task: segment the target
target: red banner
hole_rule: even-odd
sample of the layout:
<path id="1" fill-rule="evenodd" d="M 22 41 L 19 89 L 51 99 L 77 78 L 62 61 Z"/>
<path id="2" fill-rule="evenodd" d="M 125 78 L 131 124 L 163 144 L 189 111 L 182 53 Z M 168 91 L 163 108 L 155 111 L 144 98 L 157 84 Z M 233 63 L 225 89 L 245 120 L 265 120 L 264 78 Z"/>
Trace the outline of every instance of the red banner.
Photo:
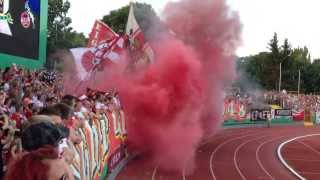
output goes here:
<path id="1" fill-rule="evenodd" d="M 248 109 L 246 104 L 238 101 L 232 100 L 225 100 L 224 105 L 224 120 L 228 120 L 233 119 L 239 121 L 240 121 L 244 120 L 248 118 L 249 114 L 247 111 L 247 109 Z"/>

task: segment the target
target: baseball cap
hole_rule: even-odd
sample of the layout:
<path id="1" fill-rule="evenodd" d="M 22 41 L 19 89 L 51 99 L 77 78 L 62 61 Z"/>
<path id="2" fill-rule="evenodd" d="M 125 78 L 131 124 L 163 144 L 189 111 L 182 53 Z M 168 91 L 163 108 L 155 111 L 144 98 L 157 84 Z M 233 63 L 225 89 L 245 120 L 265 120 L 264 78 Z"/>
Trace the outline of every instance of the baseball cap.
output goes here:
<path id="1" fill-rule="evenodd" d="M 69 129 L 65 127 L 62 125 L 57 125 L 50 122 L 42 122 L 34 124 L 33 124 L 24 129 L 22 132 L 21 138 L 23 150 L 30 151 L 36 150 L 46 145 L 50 145 L 53 146 L 58 147 L 60 141 L 65 138 L 68 138 L 69 134 Z"/>

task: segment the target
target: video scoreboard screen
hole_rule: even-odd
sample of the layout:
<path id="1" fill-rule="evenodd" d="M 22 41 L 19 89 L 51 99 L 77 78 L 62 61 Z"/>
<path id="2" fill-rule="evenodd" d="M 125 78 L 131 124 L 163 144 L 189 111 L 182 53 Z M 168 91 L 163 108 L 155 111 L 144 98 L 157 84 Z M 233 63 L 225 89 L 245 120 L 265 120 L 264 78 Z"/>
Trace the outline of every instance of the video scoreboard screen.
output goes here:
<path id="1" fill-rule="evenodd" d="M 22 57 L 26 59 L 34 60 L 38 60 L 39 58 L 40 20 L 40 11 L 41 7 L 40 0 L 0 0 L 0 53 L 15 56 Z"/>

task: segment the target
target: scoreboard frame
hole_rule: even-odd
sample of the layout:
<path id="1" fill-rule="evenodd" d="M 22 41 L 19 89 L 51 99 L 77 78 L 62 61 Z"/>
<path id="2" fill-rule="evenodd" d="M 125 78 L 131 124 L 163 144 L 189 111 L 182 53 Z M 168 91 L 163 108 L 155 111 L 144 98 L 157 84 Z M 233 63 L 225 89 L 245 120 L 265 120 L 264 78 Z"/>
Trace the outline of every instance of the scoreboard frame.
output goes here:
<path id="1" fill-rule="evenodd" d="M 48 11 L 48 0 L 40 0 L 40 16 L 39 37 L 39 49 L 38 58 L 34 59 L 8 54 L 2 53 L 0 51 L 0 68 L 3 68 L 11 66 L 14 63 L 25 68 L 32 69 L 38 69 L 43 67 L 45 63 L 46 59 L 47 37 L 47 31 Z"/>

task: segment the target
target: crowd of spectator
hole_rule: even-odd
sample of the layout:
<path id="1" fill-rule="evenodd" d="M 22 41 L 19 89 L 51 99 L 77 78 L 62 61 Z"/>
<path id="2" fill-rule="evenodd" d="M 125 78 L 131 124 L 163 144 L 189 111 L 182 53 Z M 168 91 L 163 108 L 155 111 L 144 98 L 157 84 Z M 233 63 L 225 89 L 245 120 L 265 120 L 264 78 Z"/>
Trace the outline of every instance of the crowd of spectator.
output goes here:
<path id="1" fill-rule="evenodd" d="M 311 108 L 312 111 L 316 112 L 320 111 L 320 97 L 319 95 L 315 95 L 309 94 L 311 95 L 293 93 L 289 93 L 284 90 L 281 92 L 277 92 L 273 91 L 264 93 L 264 101 L 269 104 L 279 105 L 280 106 L 285 109 L 291 109 L 295 111 L 303 111 L 306 107 Z"/>
<path id="2" fill-rule="evenodd" d="M 254 108 L 258 108 L 255 106 L 261 106 L 276 105 L 284 109 L 290 109 L 297 112 L 302 111 L 308 106 L 311 110 L 315 112 L 319 112 L 320 110 L 320 96 L 318 95 L 314 95 L 310 94 L 310 95 L 294 93 L 290 93 L 284 90 L 280 92 L 278 91 L 267 91 L 263 92 L 259 91 L 252 93 L 231 93 L 227 96 L 225 98 L 226 101 L 230 101 L 237 102 L 244 105 L 249 108 L 247 109 Z"/>
<path id="3" fill-rule="evenodd" d="M 73 162 L 74 154 L 70 146 L 80 143 L 82 139 L 77 133 L 77 129 L 82 128 L 86 122 L 93 117 L 102 115 L 103 112 L 122 108 L 119 99 L 118 93 L 114 90 L 107 92 L 99 92 L 88 88 L 86 93 L 78 97 L 64 94 L 63 90 L 62 77 L 59 73 L 42 70 L 33 71 L 20 68 L 13 64 L 13 66 L 0 71 L 0 133 L 1 141 L 0 146 L 1 158 L 0 165 L 1 171 L 1 177 L 10 180 L 17 179 L 34 180 L 53 179 L 70 180 L 75 179 L 69 165 Z"/>

